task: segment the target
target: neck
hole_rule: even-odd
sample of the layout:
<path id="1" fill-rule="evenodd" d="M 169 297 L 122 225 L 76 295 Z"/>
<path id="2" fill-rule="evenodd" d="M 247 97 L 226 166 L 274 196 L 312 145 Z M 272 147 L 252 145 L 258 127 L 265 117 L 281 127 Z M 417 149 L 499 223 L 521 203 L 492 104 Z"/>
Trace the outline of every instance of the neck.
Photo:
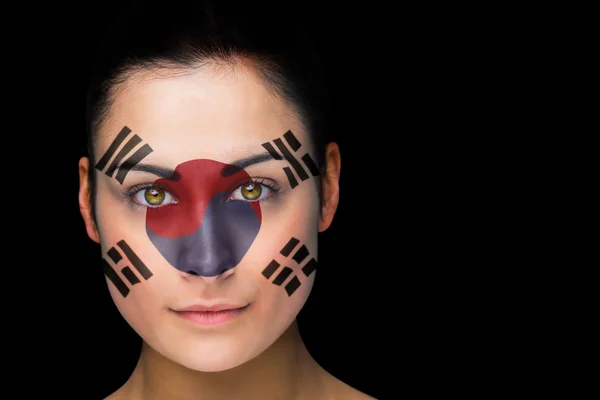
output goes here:
<path id="1" fill-rule="evenodd" d="M 281 337 L 260 355 L 237 367 L 222 372 L 199 372 L 188 369 L 166 358 L 143 343 L 139 361 L 130 378 L 121 390 L 125 398 L 150 400 L 159 399 L 195 400 L 202 399 L 242 399 L 246 400 L 261 399 L 280 399 L 298 400 L 318 397 L 317 393 L 322 390 L 322 370 L 310 355 L 301 338 L 296 321 L 294 322 Z"/>

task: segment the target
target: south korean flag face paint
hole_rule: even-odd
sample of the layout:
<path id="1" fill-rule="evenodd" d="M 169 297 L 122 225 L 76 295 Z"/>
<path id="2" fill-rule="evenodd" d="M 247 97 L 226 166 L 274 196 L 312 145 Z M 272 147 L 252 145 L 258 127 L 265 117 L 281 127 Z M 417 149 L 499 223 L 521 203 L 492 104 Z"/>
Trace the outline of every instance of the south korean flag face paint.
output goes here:
<path id="1" fill-rule="evenodd" d="M 102 245 L 102 263 L 110 293 L 121 315 L 150 348 L 170 360 L 192 370 L 210 372 L 224 371 L 246 363 L 266 351 L 290 329 L 310 294 L 319 268 L 318 233 L 330 225 L 332 208 L 322 207 L 320 192 L 327 193 L 327 182 L 335 179 L 339 166 L 334 163 L 327 181 L 317 148 L 299 115 L 290 111 L 290 104 L 275 96 L 259 74 L 241 67 L 222 75 L 208 66 L 162 78 L 162 71 L 150 80 L 143 74 L 133 76 L 118 94 L 110 109 L 110 116 L 98 128 L 93 159 L 82 170 L 94 172 L 96 224 L 89 216 L 87 180 L 81 180 L 80 200 L 88 234 Z M 211 307 L 217 304 L 229 305 L 242 310 L 223 320 L 201 315 L 186 314 L 188 307 Z M 336 209 L 337 200 L 332 198 L 323 203 Z"/>
<path id="2" fill-rule="evenodd" d="M 170 178 L 156 180 L 156 192 L 150 192 L 159 202 L 165 191 L 177 198 L 177 203 L 156 207 L 149 207 L 146 216 L 146 232 L 151 242 L 169 263 L 177 270 L 197 276 L 210 277 L 219 275 L 235 267 L 242 259 L 258 234 L 261 226 L 261 209 L 258 201 L 251 201 L 257 187 L 252 186 L 250 177 L 244 170 L 234 166 L 207 159 L 198 159 L 179 164 Z M 239 201 L 230 197 L 231 191 L 244 184 L 249 184 L 245 188 L 248 201 Z"/>

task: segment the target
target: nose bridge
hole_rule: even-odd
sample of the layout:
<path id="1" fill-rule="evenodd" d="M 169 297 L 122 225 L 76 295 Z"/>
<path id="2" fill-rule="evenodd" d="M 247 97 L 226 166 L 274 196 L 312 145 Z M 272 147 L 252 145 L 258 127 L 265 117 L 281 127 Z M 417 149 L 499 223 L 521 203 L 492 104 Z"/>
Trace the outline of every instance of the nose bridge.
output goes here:
<path id="1" fill-rule="evenodd" d="M 147 233 L 151 241 L 170 265 L 190 278 L 201 278 L 207 282 L 213 282 L 220 278 L 231 275 L 233 269 L 243 258 L 259 232 L 261 224 L 260 209 L 256 210 L 256 205 L 241 201 L 227 201 L 231 183 L 221 175 L 222 164 L 213 171 L 210 163 L 205 165 L 201 163 L 195 166 L 190 164 L 186 168 L 194 167 L 194 171 L 186 176 L 186 171 L 182 171 L 178 197 L 179 203 L 170 208 L 162 208 L 152 209 L 147 226 Z M 198 173 L 199 167 L 206 167 L 202 173 Z"/>
<path id="2" fill-rule="evenodd" d="M 212 198 L 206 208 L 202 222 L 199 230 L 193 234 L 189 236 L 185 242 L 185 247 L 180 253 L 183 258 L 181 266 L 185 265 L 184 272 L 203 277 L 216 277 L 235 266 L 231 247 L 233 243 L 231 238 L 232 232 L 228 231 L 223 208 L 225 194 L 218 194 Z"/>
<path id="3" fill-rule="evenodd" d="M 232 246 L 236 245 L 235 231 L 230 230 L 231 225 L 226 223 L 227 215 L 224 211 L 219 196 L 215 196 L 206 207 L 199 229 L 188 235 L 174 238 L 167 238 L 154 233 L 151 229 L 147 229 L 147 234 L 155 246 L 170 264 L 178 270 L 191 275 L 206 277 L 215 277 L 234 267 L 236 263 L 235 256 L 235 250 Z M 190 217 L 196 216 L 195 212 Z"/>

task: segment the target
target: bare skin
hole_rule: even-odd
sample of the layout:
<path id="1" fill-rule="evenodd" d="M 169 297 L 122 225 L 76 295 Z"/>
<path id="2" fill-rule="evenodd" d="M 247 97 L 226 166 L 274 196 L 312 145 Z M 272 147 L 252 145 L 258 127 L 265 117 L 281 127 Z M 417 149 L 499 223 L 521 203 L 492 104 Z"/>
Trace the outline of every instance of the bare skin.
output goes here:
<path id="1" fill-rule="evenodd" d="M 190 370 L 167 359 L 154 351 L 148 345 L 143 345 L 140 359 L 130 378 L 121 388 L 111 395 L 105 400 L 205 400 L 268 400 L 366 400 L 374 398 L 355 389 L 336 378 L 318 365 L 309 353 L 300 336 L 295 322 L 270 348 L 251 361 L 230 370 L 214 373 L 204 373 Z"/>
<path id="2" fill-rule="evenodd" d="M 127 238 L 141 257 L 149 262 L 155 275 L 151 280 L 137 286 L 126 299 L 113 290 L 113 298 L 124 316 L 144 341 L 139 362 L 127 382 L 107 399 L 150 400 L 298 400 L 373 399 L 336 378 L 319 366 L 309 353 L 300 336 L 295 318 L 312 287 L 312 281 L 305 281 L 292 299 L 259 275 L 263 267 L 278 249 L 275 239 L 285 235 L 297 235 L 316 249 L 316 235 L 330 226 L 338 204 L 340 168 L 340 152 L 336 143 L 329 143 L 326 149 L 325 169 L 320 178 L 321 202 L 311 181 L 287 193 L 278 205 L 266 206 L 261 231 L 265 234 L 255 242 L 244 259 L 235 269 L 217 278 L 189 276 L 173 268 L 158 256 L 141 229 L 145 223 L 142 214 L 114 198 L 122 187 L 106 176 L 98 174 L 98 221 L 94 220 L 91 209 L 88 175 L 92 170 L 86 157 L 79 162 L 80 189 L 79 196 L 80 209 L 90 238 L 108 248 L 121 238 Z M 172 167 L 186 160 L 209 158 L 225 162 L 234 156 L 228 153 L 232 147 L 243 149 L 256 147 L 291 128 L 303 143 L 309 143 L 308 136 L 299 120 L 282 101 L 267 91 L 252 69 L 239 67 L 215 74 L 213 70 L 201 69 L 189 74 L 167 78 L 131 79 L 122 91 L 98 139 L 104 149 L 124 125 L 131 125 L 157 150 L 150 156 Z M 252 313 L 221 329 L 219 335 L 188 325 L 165 311 L 177 303 L 172 299 L 182 296 L 189 298 L 211 294 L 254 303 Z M 249 168 L 249 173 L 278 179 L 284 185 L 286 181 L 278 160 Z M 127 176 L 133 183 L 143 179 L 133 172 Z"/>

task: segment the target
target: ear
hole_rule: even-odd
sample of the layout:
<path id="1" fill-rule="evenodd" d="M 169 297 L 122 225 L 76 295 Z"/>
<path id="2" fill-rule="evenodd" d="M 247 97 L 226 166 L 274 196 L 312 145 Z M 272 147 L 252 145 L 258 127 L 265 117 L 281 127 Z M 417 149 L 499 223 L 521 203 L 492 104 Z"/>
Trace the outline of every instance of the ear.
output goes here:
<path id="1" fill-rule="evenodd" d="M 80 181 L 78 198 L 80 211 L 83 218 L 88 236 L 95 242 L 100 243 L 100 237 L 92 212 L 90 198 L 91 200 L 91 188 L 88 179 L 88 174 L 92 173 L 94 172 L 89 170 L 89 159 L 86 157 L 82 157 L 79 161 L 79 181 Z"/>
<path id="2" fill-rule="evenodd" d="M 325 157 L 325 169 L 321 177 L 321 211 L 318 228 L 319 232 L 323 232 L 330 226 L 337 209 L 339 201 L 339 185 L 341 162 L 341 157 L 339 147 L 337 143 L 331 142 L 326 146 Z"/>

